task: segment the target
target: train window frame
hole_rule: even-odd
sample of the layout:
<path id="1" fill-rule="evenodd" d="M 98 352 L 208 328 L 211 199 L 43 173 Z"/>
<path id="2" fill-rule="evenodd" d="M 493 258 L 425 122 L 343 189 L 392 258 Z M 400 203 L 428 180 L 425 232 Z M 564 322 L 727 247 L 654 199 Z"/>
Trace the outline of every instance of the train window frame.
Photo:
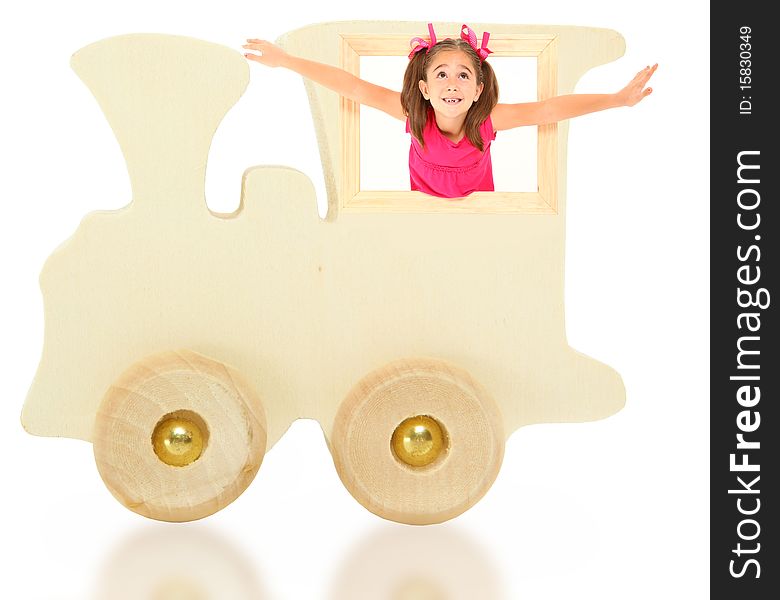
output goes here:
<path id="1" fill-rule="evenodd" d="M 338 182 L 339 210 L 346 212 L 470 212 L 495 213 L 558 214 L 558 123 L 537 126 L 537 192 L 475 192 L 465 198 L 455 199 L 438 198 L 416 191 L 360 190 L 360 105 L 356 102 L 340 96 L 339 105 L 339 131 L 341 146 L 341 166 Z M 535 57 L 537 61 L 537 100 L 543 100 L 557 95 L 557 50 L 558 36 L 554 34 L 495 34 L 490 37 L 490 47 L 494 56 Z M 403 56 L 408 54 L 408 37 L 399 35 L 353 34 L 341 33 L 340 38 L 340 68 L 360 77 L 360 56 Z"/>

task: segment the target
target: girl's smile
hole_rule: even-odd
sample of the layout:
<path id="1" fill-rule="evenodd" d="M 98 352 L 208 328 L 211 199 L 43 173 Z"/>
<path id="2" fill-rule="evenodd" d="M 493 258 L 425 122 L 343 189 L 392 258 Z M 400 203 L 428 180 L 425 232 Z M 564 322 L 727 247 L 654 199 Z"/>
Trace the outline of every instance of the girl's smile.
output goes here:
<path id="1" fill-rule="evenodd" d="M 459 50 L 438 53 L 432 67 L 428 69 L 425 80 L 420 80 L 419 87 L 422 94 L 430 103 L 438 117 L 442 117 L 446 120 L 460 121 L 465 119 L 466 114 L 471 106 L 478 98 L 483 88 L 483 84 L 477 84 L 477 75 L 470 59 L 465 53 Z"/>

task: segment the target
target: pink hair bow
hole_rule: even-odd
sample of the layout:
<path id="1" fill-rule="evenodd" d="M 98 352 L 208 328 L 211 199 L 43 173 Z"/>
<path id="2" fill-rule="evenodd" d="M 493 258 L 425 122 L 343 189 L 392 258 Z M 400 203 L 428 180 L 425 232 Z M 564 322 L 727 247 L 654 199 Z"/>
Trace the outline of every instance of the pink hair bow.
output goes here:
<path id="1" fill-rule="evenodd" d="M 477 38 L 475 32 L 464 23 L 461 29 L 461 39 L 467 41 L 472 48 L 476 51 L 481 61 L 484 61 L 492 51 L 486 47 L 489 40 L 490 33 L 486 31 L 483 34 L 481 45 L 479 48 L 477 45 Z"/>
<path id="2" fill-rule="evenodd" d="M 427 53 L 430 47 L 431 47 L 437 43 L 437 39 L 433 27 L 432 23 L 428 23 L 428 29 L 430 37 L 430 41 L 427 41 L 419 37 L 415 37 L 410 40 L 410 45 L 412 49 L 408 57 L 410 61 L 414 56 L 417 53 L 424 49 Z"/>

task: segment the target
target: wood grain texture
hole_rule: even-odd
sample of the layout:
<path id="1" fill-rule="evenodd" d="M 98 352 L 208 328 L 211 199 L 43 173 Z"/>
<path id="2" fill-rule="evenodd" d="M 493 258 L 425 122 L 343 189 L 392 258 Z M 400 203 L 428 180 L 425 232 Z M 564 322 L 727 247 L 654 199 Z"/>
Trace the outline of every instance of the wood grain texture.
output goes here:
<path id="1" fill-rule="evenodd" d="M 498 474 L 504 451 L 503 419 L 497 406 L 484 390 L 465 371 L 443 361 L 428 359 L 403 359 L 389 364 L 368 375 L 358 383 L 341 406 L 336 417 L 331 443 L 333 458 L 341 480 L 353 496 L 370 511 L 386 519 L 411 524 L 434 524 L 453 518 L 472 506 L 486 493 Z M 429 416 L 443 426 L 448 440 L 446 451 L 433 463 L 424 467 L 412 467 L 397 458 L 391 448 L 391 438 L 396 427 L 407 418 L 421 415 Z"/>
<path id="2" fill-rule="evenodd" d="M 95 458 L 100 473 L 107 487 L 121 503 L 141 515 L 164 521 L 189 521 L 207 516 L 221 509 L 238 497 L 251 482 L 259 469 L 266 447 L 265 413 L 262 405 L 241 376 L 229 367 L 189 351 L 183 350 L 153 355 L 133 365 L 109 388 L 98 409 L 93 438 Z M 156 425 L 168 414 L 189 411 L 198 415 L 207 428 L 208 442 L 201 456 L 189 465 L 180 467 L 166 465 L 153 450 L 152 433 Z"/>
<path id="3" fill-rule="evenodd" d="M 345 198 L 353 198 L 359 191 L 360 165 L 360 103 L 341 96 L 340 100 L 338 117 L 340 125 L 342 156 L 340 161 L 341 167 L 339 178 L 341 188 L 340 197 Z M 342 68 L 360 78 L 360 56 L 349 42 L 349 38 L 341 37 L 341 56 L 340 63 Z M 357 145 L 354 140 L 358 140 Z"/>
<path id="4" fill-rule="evenodd" d="M 75 233 L 48 258 L 40 277 L 46 323 L 42 358 L 23 409 L 22 424 L 32 434 L 73 437 L 95 442 L 97 456 L 106 457 L 101 472 L 123 502 L 163 518 L 194 518 L 224 503 L 204 477 L 198 487 L 197 509 L 182 509 L 166 495 L 153 510 L 142 507 L 162 496 L 142 485 L 141 466 L 121 467 L 112 456 L 148 445 L 149 430 L 170 407 L 165 397 L 135 408 L 144 424 L 135 439 L 109 432 L 127 417 L 113 418 L 111 407 L 127 400 L 123 374 L 139 360 L 182 348 L 243 378 L 248 390 L 241 398 L 261 398 L 266 422 L 251 410 L 268 434 L 262 448 L 270 449 L 296 418 L 312 418 L 320 422 L 346 483 L 368 454 L 340 451 L 359 422 L 343 416 L 358 410 L 356 384 L 401 359 L 442 361 L 481 389 L 477 399 L 492 398 L 501 414 L 500 430 L 491 426 L 489 442 L 474 442 L 474 448 L 486 454 L 471 481 L 478 496 L 495 473 L 480 471 L 498 455 L 497 439 L 531 423 L 588 421 L 605 417 L 622 408 L 626 396 L 620 375 L 568 346 L 564 326 L 565 124 L 558 128 L 557 210 L 538 199 L 534 211 L 500 213 L 502 195 L 473 195 L 474 202 L 490 203 L 496 211 L 486 215 L 468 207 L 466 201 L 439 201 L 459 211 L 444 212 L 428 197 L 424 213 L 391 208 L 379 194 L 370 210 L 340 213 L 334 186 L 340 165 L 338 98 L 308 84 L 329 191 L 329 214 L 320 220 L 311 180 L 300 172 L 281 166 L 252 167 L 244 173 L 239 210 L 231 214 L 214 214 L 206 206 L 203 183 L 209 143 L 220 120 L 248 83 L 248 66 L 240 53 L 198 40 L 164 35 L 132 35 L 102 40 L 75 53 L 71 64 L 95 96 L 120 141 L 131 176 L 133 199 L 124 209 L 87 214 Z M 546 26 L 477 25 L 478 31 L 551 35 L 557 40 L 558 93 L 568 93 L 584 70 L 621 55 L 621 36 L 608 30 Z M 339 23 L 314 26 L 284 36 L 290 51 L 337 64 L 341 34 L 421 33 L 425 23 Z M 409 522 L 442 519 L 464 508 L 453 496 L 411 512 L 398 504 L 384 515 Z M 258 466 L 245 455 L 232 455 L 227 468 L 215 468 L 222 482 L 240 465 Z M 382 434 L 398 424 L 399 409 L 391 408 L 386 415 L 371 414 Z M 363 484 L 353 493 L 368 505 L 374 497 L 400 498 Z M 441 412 L 449 429 L 461 417 L 482 418 L 464 408 L 462 416 Z M 123 450 L 105 450 L 114 438 L 122 440 Z M 437 31 L 459 31 L 459 27 L 437 25 Z M 143 467 L 160 467 L 147 455 Z M 203 412 L 210 411 L 208 395 L 203 395 Z M 111 400 L 100 404 L 109 389 Z"/>

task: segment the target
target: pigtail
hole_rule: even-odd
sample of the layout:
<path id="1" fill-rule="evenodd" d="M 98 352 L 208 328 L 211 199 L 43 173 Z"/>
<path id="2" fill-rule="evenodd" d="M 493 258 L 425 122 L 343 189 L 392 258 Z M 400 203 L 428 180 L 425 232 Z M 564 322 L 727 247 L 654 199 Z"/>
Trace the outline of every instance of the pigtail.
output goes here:
<path id="1" fill-rule="evenodd" d="M 471 107 L 466 117 L 465 126 L 465 134 L 473 145 L 481 151 L 484 151 L 484 141 L 480 133 L 480 128 L 485 121 L 491 114 L 498 102 L 498 97 L 499 93 L 497 80 L 494 71 L 491 66 L 487 61 L 482 61 L 481 68 L 482 83 L 484 84 L 483 90 L 478 99 Z"/>
<path id="2" fill-rule="evenodd" d="M 410 132 L 418 141 L 424 148 L 423 132 L 427 119 L 429 104 L 420 91 L 418 82 L 425 79 L 426 52 L 417 52 L 409 62 L 405 71 L 401 96 L 401 102 L 404 114 L 408 117 Z"/>

